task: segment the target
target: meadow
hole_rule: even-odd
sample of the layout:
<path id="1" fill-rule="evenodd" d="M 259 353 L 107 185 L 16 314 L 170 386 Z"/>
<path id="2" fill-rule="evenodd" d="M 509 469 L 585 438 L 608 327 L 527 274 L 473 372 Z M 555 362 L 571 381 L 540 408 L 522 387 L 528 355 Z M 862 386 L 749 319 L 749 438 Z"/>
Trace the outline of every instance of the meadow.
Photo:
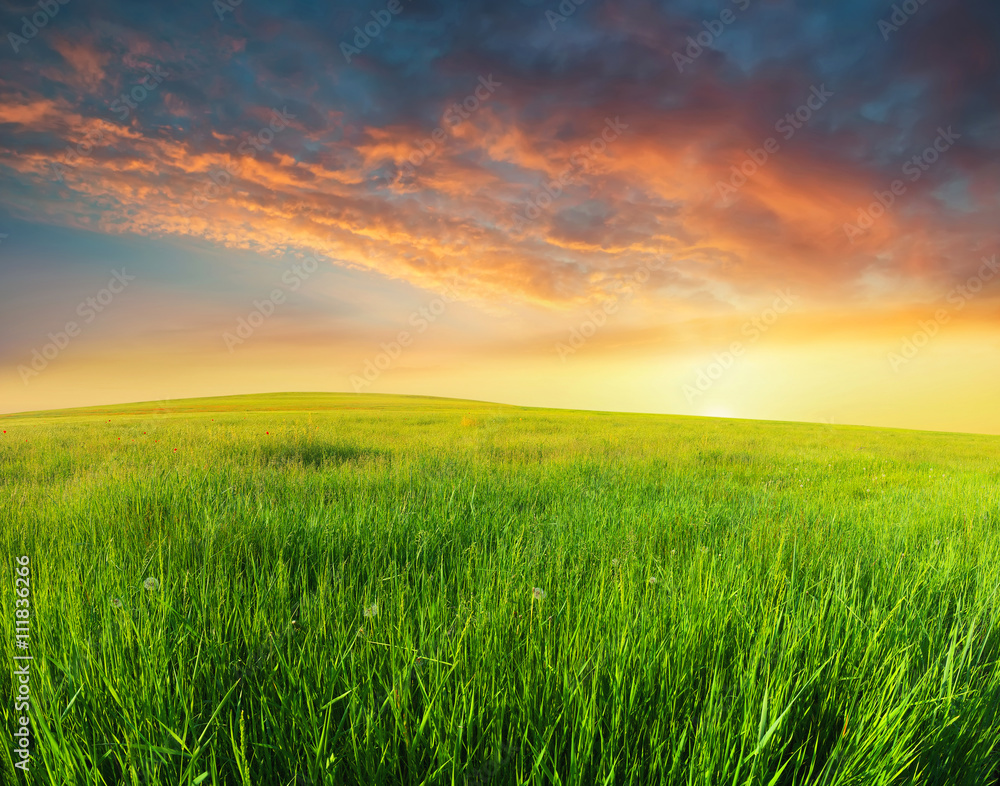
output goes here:
<path id="1" fill-rule="evenodd" d="M 534 409 L 436 398 L 341 394 L 283 394 L 164 402 L 0 416 L 0 549 L 4 555 L 0 614 L 0 705 L 5 739 L 0 754 L 0 783 L 23 782 L 14 751 L 15 570 L 22 555 L 30 558 L 31 784 L 359 784 L 683 784 L 691 786 L 888 786 L 892 784 L 1000 785 L 1000 559 L 1000 437 L 839 426 Z"/>

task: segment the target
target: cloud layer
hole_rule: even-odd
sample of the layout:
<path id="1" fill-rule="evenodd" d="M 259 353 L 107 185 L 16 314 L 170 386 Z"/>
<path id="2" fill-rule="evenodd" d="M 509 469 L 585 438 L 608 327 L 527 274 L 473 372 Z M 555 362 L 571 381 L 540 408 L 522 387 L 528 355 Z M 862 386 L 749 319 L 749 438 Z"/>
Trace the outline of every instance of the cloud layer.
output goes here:
<path id="1" fill-rule="evenodd" d="M 636 263 L 667 259 L 656 284 L 668 298 L 707 297 L 732 304 L 787 283 L 836 299 L 869 295 L 865 272 L 918 279 L 935 288 L 963 275 L 996 245 L 1000 166 L 997 114 L 1000 82 L 996 37 L 1000 11 L 983 3 L 928 3 L 892 31 L 891 7 L 737 1 L 702 19 L 692 5 L 588 0 L 582 4 L 398 3 L 398 14 L 377 3 L 338 5 L 337 11 L 248 1 L 231 11 L 204 1 L 153 9 L 120 3 L 65 5 L 34 38 L 6 51 L 0 98 L 0 154 L 6 206 L 20 217 L 114 233 L 200 237 L 228 247 L 279 253 L 292 249 L 319 251 L 344 265 L 369 268 L 425 286 L 457 285 L 480 297 L 554 304 L 593 300 Z M 900 178 L 907 190 L 866 229 L 863 213 Z M 931 163 L 906 164 L 932 147 L 941 130 L 950 129 L 955 141 Z M 11 33 L 23 27 L 16 11 L 2 20 Z"/>

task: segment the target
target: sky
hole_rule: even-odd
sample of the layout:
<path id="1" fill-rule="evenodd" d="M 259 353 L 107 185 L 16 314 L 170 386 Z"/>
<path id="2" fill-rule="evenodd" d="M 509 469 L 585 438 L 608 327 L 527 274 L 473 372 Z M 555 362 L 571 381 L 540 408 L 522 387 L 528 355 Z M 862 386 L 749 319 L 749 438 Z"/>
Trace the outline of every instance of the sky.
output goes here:
<path id="1" fill-rule="evenodd" d="M 1000 228 L 1000 4 L 986 0 L 641 2 L 637 0 L 292 2 L 47 0 L 4 4 L 0 22 L 0 412 L 253 392 L 320 391 L 426 394 L 524 405 L 1000 433 Z"/>

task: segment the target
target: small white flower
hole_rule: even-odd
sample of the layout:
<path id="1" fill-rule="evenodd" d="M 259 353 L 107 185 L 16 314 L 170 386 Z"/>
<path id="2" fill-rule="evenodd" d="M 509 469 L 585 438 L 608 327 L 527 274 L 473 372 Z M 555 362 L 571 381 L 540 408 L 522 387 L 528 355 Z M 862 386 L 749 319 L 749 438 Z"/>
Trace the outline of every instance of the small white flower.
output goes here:
<path id="1" fill-rule="evenodd" d="M 534 600 L 540 600 L 545 599 L 546 595 L 545 591 L 538 587 L 534 587 L 532 592 Z"/>
<path id="2" fill-rule="evenodd" d="M 157 579 L 153 577 L 147 577 L 144 582 L 143 585 L 146 590 L 151 592 L 157 590 L 159 587 L 159 583 Z"/>

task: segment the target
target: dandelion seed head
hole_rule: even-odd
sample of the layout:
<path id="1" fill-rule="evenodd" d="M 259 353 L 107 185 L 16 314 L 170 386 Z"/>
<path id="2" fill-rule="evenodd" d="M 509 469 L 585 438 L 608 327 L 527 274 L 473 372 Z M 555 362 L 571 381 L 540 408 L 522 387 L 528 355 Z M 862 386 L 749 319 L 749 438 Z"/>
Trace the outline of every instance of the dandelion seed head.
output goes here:
<path id="1" fill-rule="evenodd" d="M 366 618 L 373 617 L 378 615 L 378 606 L 377 602 L 364 609 L 364 615 Z"/>
<path id="2" fill-rule="evenodd" d="M 534 600 L 540 600 L 545 599 L 546 595 L 545 591 L 538 587 L 534 587 L 532 592 Z"/>
<path id="3" fill-rule="evenodd" d="M 655 576 L 651 576 L 648 580 L 647 583 L 651 585 L 655 585 L 657 583 L 657 579 Z"/>
<path id="4" fill-rule="evenodd" d="M 114 607 L 119 609 L 123 608 L 123 604 L 121 600 L 118 598 L 114 598 L 110 601 Z"/>
<path id="5" fill-rule="evenodd" d="M 151 592 L 157 590 L 159 587 L 159 583 L 157 579 L 153 577 L 147 577 L 143 583 L 143 585 L 146 590 Z"/>

